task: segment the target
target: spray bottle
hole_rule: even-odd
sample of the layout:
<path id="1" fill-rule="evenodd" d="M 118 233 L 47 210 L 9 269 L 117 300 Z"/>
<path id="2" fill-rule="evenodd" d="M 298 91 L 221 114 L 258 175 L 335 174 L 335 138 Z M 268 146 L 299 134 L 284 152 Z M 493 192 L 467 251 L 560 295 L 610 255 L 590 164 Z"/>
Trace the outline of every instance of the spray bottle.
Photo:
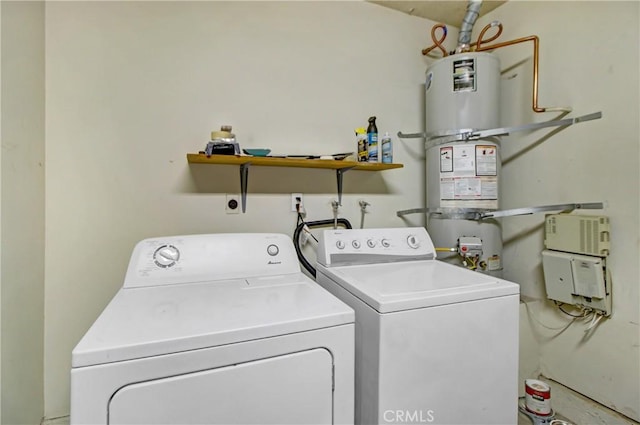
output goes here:
<path id="1" fill-rule="evenodd" d="M 373 116 L 368 119 L 369 124 L 367 130 L 368 154 L 368 162 L 379 162 L 378 147 L 378 130 L 376 124 L 376 118 L 377 117 Z"/>
<path id="2" fill-rule="evenodd" d="M 387 131 L 381 139 L 381 163 L 393 163 L 393 155 L 392 142 L 391 137 Z"/>
<path id="3" fill-rule="evenodd" d="M 360 127 L 355 129 L 356 138 L 357 142 L 357 162 L 368 162 L 368 147 L 366 131 L 364 127 Z"/>

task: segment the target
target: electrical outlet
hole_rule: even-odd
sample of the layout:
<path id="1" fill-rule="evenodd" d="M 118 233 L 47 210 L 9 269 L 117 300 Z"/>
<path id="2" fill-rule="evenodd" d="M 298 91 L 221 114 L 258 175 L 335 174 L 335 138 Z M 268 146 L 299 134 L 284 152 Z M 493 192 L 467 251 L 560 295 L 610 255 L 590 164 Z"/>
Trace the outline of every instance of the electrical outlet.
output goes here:
<path id="1" fill-rule="evenodd" d="M 226 194 L 226 198 L 225 209 L 226 214 L 239 214 L 241 208 L 240 207 L 240 195 L 236 194 Z"/>
<path id="2" fill-rule="evenodd" d="M 304 201 L 303 194 L 301 193 L 292 193 L 291 196 L 291 210 L 292 212 L 296 212 L 298 211 L 297 206 L 297 204 L 300 204 L 300 206 L 304 206 Z"/>

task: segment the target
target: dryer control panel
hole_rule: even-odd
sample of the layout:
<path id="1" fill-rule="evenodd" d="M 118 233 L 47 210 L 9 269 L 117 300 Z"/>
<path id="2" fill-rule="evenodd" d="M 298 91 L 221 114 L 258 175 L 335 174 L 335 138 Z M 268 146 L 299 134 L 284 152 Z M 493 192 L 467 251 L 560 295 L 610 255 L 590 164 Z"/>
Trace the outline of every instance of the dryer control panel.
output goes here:
<path id="1" fill-rule="evenodd" d="M 436 258 L 436 252 L 430 237 L 425 229 L 421 227 L 411 228 L 357 229 L 343 229 L 325 230 L 320 236 L 317 257 L 317 262 L 325 266 L 355 264 L 362 264 L 403 261 L 422 260 L 432 260 Z"/>
<path id="2" fill-rule="evenodd" d="M 124 287 L 136 287 L 223 280 L 300 273 L 300 268 L 291 238 L 283 234 L 237 234 L 227 233 L 162 237 L 146 239 L 138 243 L 133 251 L 125 279 Z"/>

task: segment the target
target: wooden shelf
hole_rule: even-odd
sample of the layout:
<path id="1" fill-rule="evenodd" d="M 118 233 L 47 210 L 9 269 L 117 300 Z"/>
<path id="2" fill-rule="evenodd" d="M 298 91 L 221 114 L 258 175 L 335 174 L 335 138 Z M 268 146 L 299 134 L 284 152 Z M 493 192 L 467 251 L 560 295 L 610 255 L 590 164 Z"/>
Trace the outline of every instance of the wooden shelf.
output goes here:
<path id="1" fill-rule="evenodd" d="M 390 164 L 384 163 L 371 163 L 342 160 L 293 158 L 244 156 L 230 155 L 209 155 L 199 154 L 187 154 L 187 159 L 189 163 L 215 164 L 228 165 L 242 165 L 247 164 L 255 166 L 291 167 L 329 169 L 337 170 L 342 169 L 349 169 L 365 171 L 381 171 L 391 169 L 402 168 L 404 164 L 394 163 Z"/>
<path id="2" fill-rule="evenodd" d="M 242 206 L 242 212 L 246 212 L 246 203 L 248 176 L 248 170 L 250 166 L 290 167 L 305 168 L 328 169 L 336 170 L 338 195 L 338 203 L 341 204 L 343 174 L 347 171 L 351 170 L 370 171 L 381 171 L 391 169 L 402 168 L 404 164 L 394 163 L 371 163 L 330 159 L 315 159 L 280 157 L 264 157 L 229 155 L 208 155 L 201 153 L 189 153 L 187 156 L 187 162 L 195 164 L 230 165 L 236 165 L 240 166 L 240 175 Z"/>

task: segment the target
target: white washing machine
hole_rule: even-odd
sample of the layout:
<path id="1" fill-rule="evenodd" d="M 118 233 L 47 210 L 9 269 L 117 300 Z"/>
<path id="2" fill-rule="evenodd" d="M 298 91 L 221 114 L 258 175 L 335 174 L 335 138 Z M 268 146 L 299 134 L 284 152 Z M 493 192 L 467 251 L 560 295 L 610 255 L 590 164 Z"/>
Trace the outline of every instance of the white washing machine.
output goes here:
<path id="1" fill-rule="evenodd" d="M 317 258 L 317 282 L 356 310 L 356 424 L 411 423 L 456 424 L 516 424 L 518 407 L 518 352 L 519 285 L 436 260 L 436 251 L 425 228 L 398 228 L 390 229 L 325 230 L 319 242 Z"/>
<path id="2" fill-rule="evenodd" d="M 278 234 L 211 234 L 146 239 L 136 245 L 122 287 L 72 352 L 70 424 L 309 424 L 354 423 L 354 311 L 301 273 L 291 238 Z"/>

